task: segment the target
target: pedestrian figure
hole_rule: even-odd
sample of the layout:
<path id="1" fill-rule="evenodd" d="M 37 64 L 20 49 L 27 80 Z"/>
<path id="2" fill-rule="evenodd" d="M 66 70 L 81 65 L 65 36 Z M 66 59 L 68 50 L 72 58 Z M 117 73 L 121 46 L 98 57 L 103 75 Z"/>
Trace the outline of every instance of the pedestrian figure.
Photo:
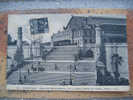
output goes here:
<path id="1" fill-rule="evenodd" d="M 41 62 L 38 62 L 38 65 L 41 65 Z"/>
<path id="2" fill-rule="evenodd" d="M 64 86 L 65 84 L 65 80 L 64 79 L 62 83 L 63 83 Z"/>
<path id="3" fill-rule="evenodd" d="M 28 70 L 28 76 L 30 73 L 29 68 Z"/>
<path id="4" fill-rule="evenodd" d="M 74 63 L 74 71 L 77 72 L 77 67 Z"/>
<path id="5" fill-rule="evenodd" d="M 20 79 L 19 78 L 19 83 L 22 84 L 23 84 L 22 80 Z"/>
<path id="6" fill-rule="evenodd" d="M 55 63 L 55 70 L 58 70 L 58 67 Z"/>
<path id="7" fill-rule="evenodd" d="M 102 72 L 99 70 L 97 72 L 97 78 L 96 83 L 99 85 L 103 85 L 103 80 L 104 80 Z"/>
<path id="8" fill-rule="evenodd" d="M 24 75 L 24 81 L 26 81 L 26 75 Z"/>
<path id="9" fill-rule="evenodd" d="M 11 64 L 11 70 L 15 69 L 14 68 L 14 64 Z"/>
<path id="10" fill-rule="evenodd" d="M 33 63 L 31 66 L 32 71 L 34 68 L 33 67 Z"/>

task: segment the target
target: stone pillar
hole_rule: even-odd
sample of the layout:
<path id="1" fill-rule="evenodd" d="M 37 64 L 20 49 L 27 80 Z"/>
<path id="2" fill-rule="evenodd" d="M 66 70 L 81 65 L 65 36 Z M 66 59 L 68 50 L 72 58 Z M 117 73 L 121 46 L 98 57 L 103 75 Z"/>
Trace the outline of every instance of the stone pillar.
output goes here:
<path id="1" fill-rule="evenodd" d="M 81 40 L 80 38 L 78 43 L 80 43 L 78 45 L 83 48 L 84 48 L 84 40 L 83 36 Z"/>
<path id="2" fill-rule="evenodd" d="M 17 48 L 16 52 L 14 56 L 15 61 L 16 59 L 17 64 L 22 64 L 22 63 L 24 59 L 23 51 L 22 38 L 22 27 L 19 27 L 18 29 L 18 33 L 17 44 Z"/>
<path id="3" fill-rule="evenodd" d="M 32 44 L 33 42 L 31 40 L 30 49 L 30 58 L 33 59 L 33 45 Z"/>
<path id="4" fill-rule="evenodd" d="M 97 53 L 96 58 L 97 60 L 100 56 L 100 49 L 102 41 L 101 38 L 101 32 L 102 34 L 101 30 L 100 25 L 96 25 L 95 31 L 96 33 L 96 55 Z"/>
<path id="5" fill-rule="evenodd" d="M 17 63 L 17 67 L 19 67 L 19 82 L 22 83 L 22 78 L 21 71 L 21 67 L 23 67 L 24 56 L 23 51 L 23 45 L 22 41 L 23 43 L 22 38 L 23 34 L 22 33 L 22 27 L 18 27 L 18 35 L 17 44 L 17 48 L 15 58 Z"/>
<path id="6" fill-rule="evenodd" d="M 22 27 L 19 27 L 18 30 L 18 38 L 17 42 L 17 46 L 20 50 L 22 47 Z"/>

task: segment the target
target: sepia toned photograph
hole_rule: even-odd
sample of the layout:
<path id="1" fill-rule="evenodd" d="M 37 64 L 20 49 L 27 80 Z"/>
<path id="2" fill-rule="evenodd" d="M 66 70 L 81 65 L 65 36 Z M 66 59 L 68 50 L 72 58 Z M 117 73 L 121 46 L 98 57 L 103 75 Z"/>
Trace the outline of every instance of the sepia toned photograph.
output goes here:
<path id="1" fill-rule="evenodd" d="M 20 14 L 14 15 L 8 15 L 8 35 L 7 58 L 7 73 L 6 77 L 8 89 L 17 89 L 19 88 L 24 89 L 25 86 L 31 89 L 31 88 L 38 87 L 35 89 L 42 89 L 47 90 L 51 89 L 64 90 L 70 90 L 74 89 L 89 90 L 89 88 L 93 89 L 98 88 L 96 90 L 100 91 L 99 87 L 113 88 L 114 91 L 118 86 L 120 90 L 128 90 L 129 88 L 128 58 L 127 31 L 126 33 L 126 16 L 122 15 L 100 15 L 78 14 Z"/>

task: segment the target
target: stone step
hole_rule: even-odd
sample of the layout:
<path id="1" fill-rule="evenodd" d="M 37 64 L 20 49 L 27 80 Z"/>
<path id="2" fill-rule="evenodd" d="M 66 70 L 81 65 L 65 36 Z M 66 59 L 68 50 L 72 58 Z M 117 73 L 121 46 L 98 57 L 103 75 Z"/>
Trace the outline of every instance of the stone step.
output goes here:
<path id="1" fill-rule="evenodd" d="M 64 50 L 54 50 L 54 52 L 59 52 L 64 53 L 64 52 L 68 53 L 72 52 L 75 53 L 79 51 L 72 49 L 74 50 L 66 50 L 62 49 Z"/>
<path id="2" fill-rule="evenodd" d="M 60 60 L 58 61 L 63 60 L 74 60 L 74 57 L 47 57 L 46 60 Z"/>
<path id="3" fill-rule="evenodd" d="M 66 57 L 71 58 L 72 57 L 73 59 L 74 55 L 69 55 L 71 54 L 65 55 L 67 54 L 63 55 L 58 54 L 60 55 L 56 54 L 51 54 L 47 57 L 54 57 L 61 58 L 62 56 L 62 58 Z"/>
<path id="4" fill-rule="evenodd" d="M 34 83 L 35 84 L 51 85 L 59 85 L 64 81 L 68 83 L 69 83 L 70 79 L 70 73 L 43 73 L 39 74 L 35 74 L 35 75 L 31 77 L 31 79 Z M 71 78 L 72 78 L 73 85 L 79 85 L 86 84 L 86 85 L 90 84 L 92 85 L 96 83 L 96 79 L 95 76 L 97 75 L 93 74 L 92 76 L 92 73 L 88 74 L 90 73 L 86 74 L 77 74 L 73 73 Z"/>
<path id="5" fill-rule="evenodd" d="M 56 62 L 50 63 L 52 62 L 48 62 L 46 63 L 42 63 L 42 64 L 47 66 L 47 67 L 45 71 L 44 71 L 42 72 L 31 72 L 31 73 L 28 78 L 29 80 L 30 78 L 29 82 L 24 83 L 27 84 L 32 84 L 49 85 L 59 85 L 63 84 L 64 79 L 65 81 L 65 83 L 69 85 L 68 83 L 70 83 L 70 68 L 70 64 L 73 65 L 73 63 L 63 62 Z M 80 62 L 79 66 L 77 68 L 77 72 L 71 72 L 72 73 L 72 77 L 73 85 L 94 85 L 96 82 L 96 70 L 95 72 L 96 68 L 95 63 L 89 62 Z M 15 79 L 14 75 L 16 76 L 16 71 L 15 73 L 15 74 L 11 76 L 13 77 L 8 77 L 10 78 L 8 82 L 8 83 L 13 84 L 19 83 L 18 80 L 19 73 Z M 21 69 L 22 71 L 22 75 L 26 75 L 23 71 L 27 72 L 28 71 L 24 69 L 27 69 L 27 67 L 25 67 Z M 55 65 L 56 63 L 59 69 L 58 71 L 55 71 L 54 67 Z M 53 70 L 53 73 L 46 73 L 49 71 L 46 71 L 47 70 L 48 70 L 52 72 Z M 71 71 L 75 71 L 72 69 L 74 69 L 72 66 Z M 38 66 L 39 65 L 35 66 L 38 67 Z M 34 83 L 29 83 L 32 82 Z"/>
<path id="6" fill-rule="evenodd" d="M 74 55 L 78 53 L 77 47 L 73 46 L 57 46 L 59 47 L 55 47 L 55 49 L 48 55 L 47 55 L 46 59 L 49 60 L 74 60 Z"/>
<path id="7" fill-rule="evenodd" d="M 55 54 L 64 55 L 68 55 L 69 54 L 70 55 L 79 53 L 76 51 L 69 51 L 71 52 L 63 51 L 54 51 L 49 54 Z"/>
<path id="8" fill-rule="evenodd" d="M 71 64 L 71 69 L 72 71 L 83 72 L 94 72 L 96 70 L 96 66 L 95 62 L 62 62 L 58 61 L 60 62 L 43 62 L 39 64 L 41 65 L 36 64 L 32 64 L 35 66 L 33 67 L 39 68 L 37 67 L 42 67 L 46 70 L 44 71 L 70 71 L 70 66 Z M 24 66 L 26 67 L 22 70 L 26 71 L 30 68 L 31 70 L 31 65 L 27 65 L 29 66 Z M 57 69 L 55 69 L 55 66 L 57 66 Z M 75 71 L 75 67 L 76 65 L 76 69 Z"/>

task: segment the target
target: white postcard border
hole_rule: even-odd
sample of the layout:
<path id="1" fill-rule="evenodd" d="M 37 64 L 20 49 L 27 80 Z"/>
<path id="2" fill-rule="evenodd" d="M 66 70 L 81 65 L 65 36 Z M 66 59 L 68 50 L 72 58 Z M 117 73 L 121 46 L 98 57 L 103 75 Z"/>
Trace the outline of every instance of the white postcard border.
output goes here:
<path id="1" fill-rule="evenodd" d="M 130 86 L 69 86 L 71 85 L 65 86 L 58 86 L 54 85 L 56 86 L 46 85 L 7 85 L 7 89 L 10 90 L 36 90 L 41 91 L 39 90 L 52 91 L 54 90 L 59 91 L 119 91 L 117 92 L 122 91 L 129 91 L 130 90 Z"/>

